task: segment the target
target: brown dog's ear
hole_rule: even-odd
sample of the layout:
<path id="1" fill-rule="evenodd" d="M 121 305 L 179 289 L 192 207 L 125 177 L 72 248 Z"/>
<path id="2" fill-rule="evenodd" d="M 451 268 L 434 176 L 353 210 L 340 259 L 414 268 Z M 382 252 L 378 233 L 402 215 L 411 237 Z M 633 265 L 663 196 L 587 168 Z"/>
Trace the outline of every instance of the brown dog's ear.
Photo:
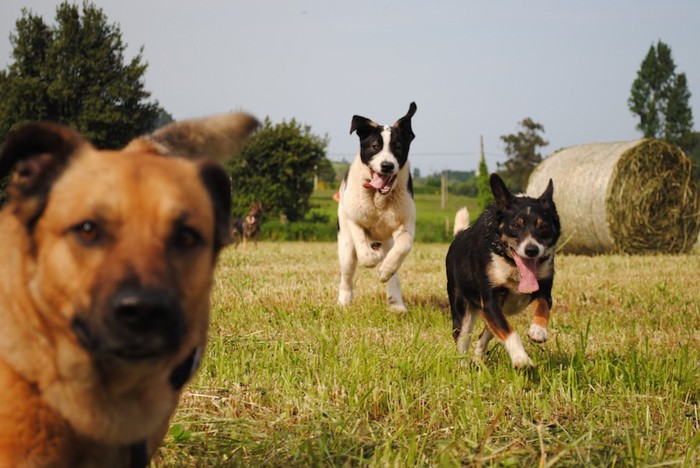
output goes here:
<path id="1" fill-rule="evenodd" d="M 231 242 L 231 218 L 230 214 L 231 210 L 231 184 L 229 176 L 221 165 L 211 160 L 204 160 L 200 166 L 200 177 L 211 198 L 214 212 L 215 225 L 214 238 L 214 248 L 216 254 L 223 247 Z"/>
<path id="2" fill-rule="evenodd" d="M 514 197 L 510 191 L 509 191 L 501 177 L 494 173 L 490 177 L 490 184 L 492 192 L 494 196 L 496 209 L 499 211 L 503 211 L 511 205 Z"/>
<path id="3" fill-rule="evenodd" d="M 236 153 L 246 142 L 251 133 L 259 127 L 259 121 L 251 115 L 244 113 L 231 113 L 197 119 L 174 122 L 159 129 L 150 134 L 134 140 L 128 144 L 124 151 L 146 151 L 152 153 L 198 159 L 204 157 L 210 157 L 221 161 L 225 161 Z"/>
<path id="4" fill-rule="evenodd" d="M 27 224 L 32 224 L 42 214 L 51 186 L 64 170 L 77 148 L 86 143 L 80 135 L 67 127 L 52 123 L 40 122 L 25 125 L 13 132 L 6 141 L 0 152 L 0 179 L 12 173 L 12 177 L 6 191 L 11 202 L 15 204 L 14 211 L 15 215 Z"/>

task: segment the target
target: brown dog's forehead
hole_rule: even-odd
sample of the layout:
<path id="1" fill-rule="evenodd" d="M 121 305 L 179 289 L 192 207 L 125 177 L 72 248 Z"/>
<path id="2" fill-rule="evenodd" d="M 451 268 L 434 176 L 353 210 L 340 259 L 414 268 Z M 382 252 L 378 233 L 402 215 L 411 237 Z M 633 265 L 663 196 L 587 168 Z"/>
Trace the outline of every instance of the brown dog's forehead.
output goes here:
<path id="1" fill-rule="evenodd" d="M 98 210 L 109 217 L 119 216 L 122 220 L 142 218 L 166 220 L 184 216 L 195 224 L 213 225 L 213 213 L 209 196 L 200 178 L 197 164 L 189 160 L 142 153 L 131 153 L 88 150 L 77 156 L 52 188 L 47 212 L 57 210 L 56 214 L 76 219 Z"/>

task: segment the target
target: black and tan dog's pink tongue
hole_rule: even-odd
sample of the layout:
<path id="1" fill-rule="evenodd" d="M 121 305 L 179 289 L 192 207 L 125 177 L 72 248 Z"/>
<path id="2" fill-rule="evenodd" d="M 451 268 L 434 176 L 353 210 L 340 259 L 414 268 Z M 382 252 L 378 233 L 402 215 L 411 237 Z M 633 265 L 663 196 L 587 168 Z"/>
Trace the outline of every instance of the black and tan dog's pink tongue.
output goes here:
<path id="1" fill-rule="evenodd" d="M 513 257 L 520 274 L 521 278 L 518 289 L 519 292 L 524 293 L 531 293 L 536 291 L 539 289 L 539 285 L 537 281 L 537 259 L 522 258 L 521 256 L 514 252 L 513 253 Z"/>
<path id="2" fill-rule="evenodd" d="M 378 190 L 382 189 L 386 185 L 386 181 L 385 180 L 380 174 L 375 172 L 373 175 L 372 180 L 363 184 L 364 189 L 365 188 L 374 188 Z"/>

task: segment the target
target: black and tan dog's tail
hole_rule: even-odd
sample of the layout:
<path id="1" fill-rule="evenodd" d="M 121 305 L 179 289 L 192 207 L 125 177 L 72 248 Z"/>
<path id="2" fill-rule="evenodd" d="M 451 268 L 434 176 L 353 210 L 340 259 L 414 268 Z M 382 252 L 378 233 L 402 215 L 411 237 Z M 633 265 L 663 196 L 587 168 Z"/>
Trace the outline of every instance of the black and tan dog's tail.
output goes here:
<path id="1" fill-rule="evenodd" d="M 167 125 L 131 142 L 126 149 L 144 149 L 144 146 L 149 146 L 160 154 L 182 156 L 190 158 L 209 157 L 222 161 L 228 159 L 244 145 L 248 137 L 259 125 L 259 121 L 254 117 L 246 113 L 231 113 L 202 118 L 175 122 Z"/>
<path id="2" fill-rule="evenodd" d="M 468 209 L 464 207 L 458 210 L 455 216 L 455 220 L 454 224 L 453 235 L 455 236 L 469 227 L 470 221 L 470 217 Z"/>

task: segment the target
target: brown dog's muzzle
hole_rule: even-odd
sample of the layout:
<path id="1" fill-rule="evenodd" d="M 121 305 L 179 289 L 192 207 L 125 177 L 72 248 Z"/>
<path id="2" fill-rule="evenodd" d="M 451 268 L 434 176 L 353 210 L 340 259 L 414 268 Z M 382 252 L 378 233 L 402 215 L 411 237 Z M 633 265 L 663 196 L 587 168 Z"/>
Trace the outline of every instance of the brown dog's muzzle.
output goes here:
<path id="1" fill-rule="evenodd" d="M 176 352 L 180 346 L 185 333 L 186 325 L 183 311 L 171 294 L 161 291 L 136 287 L 122 287 L 106 303 L 106 307 L 86 313 L 77 314 L 71 325 L 81 345 L 97 358 L 110 359 L 138 360 L 161 357 Z"/>

